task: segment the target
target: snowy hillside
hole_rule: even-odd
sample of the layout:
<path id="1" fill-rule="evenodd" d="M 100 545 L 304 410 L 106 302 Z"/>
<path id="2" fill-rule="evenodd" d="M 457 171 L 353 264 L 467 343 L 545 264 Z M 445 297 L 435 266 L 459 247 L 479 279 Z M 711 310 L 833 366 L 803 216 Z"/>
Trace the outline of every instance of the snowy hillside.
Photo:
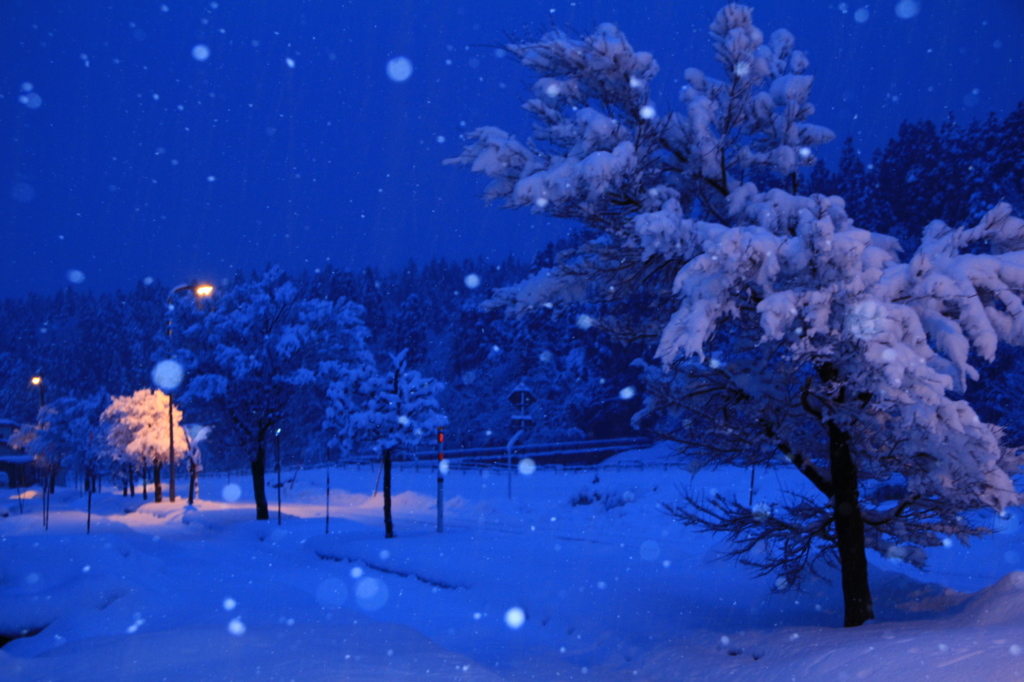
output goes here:
<path id="1" fill-rule="evenodd" d="M 1007 680 L 1024 678 L 1024 573 L 1008 572 L 1018 560 L 1016 516 L 1001 521 L 1001 532 L 969 550 L 954 546 L 933 556 L 936 573 L 925 574 L 877 560 L 871 569 L 879 619 L 860 628 L 843 629 L 840 587 L 814 582 L 802 593 L 771 594 L 772 577 L 757 579 L 732 563 L 716 561 L 717 538 L 694 533 L 661 511 L 660 504 L 678 501 L 681 486 L 749 495 L 749 474 L 741 471 L 689 472 L 656 464 L 654 454 L 631 452 L 587 472 L 545 470 L 514 477 L 511 502 L 504 473 L 453 471 L 446 480 L 445 533 L 435 533 L 435 472 L 404 467 L 395 472 L 395 539 L 384 540 L 380 494 L 374 497 L 375 469 L 332 469 L 331 534 L 325 534 L 325 469 L 302 471 L 284 488 L 283 523 L 277 526 L 274 491 L 270 489 L 271 522 L 253 521 L 251 490 L 235 501 L 238 478 L 203 477 L 197 506 L 147 502 L 108 491 L 94 497 L 92 534 L 85 535 L 85 499 L 72 489 L 57 489 L 48 532 L 42 529 L 39 489 L 29 490 L 21 514 L 16 497 L 2 502 L 0 528 L 0 634 L 15 638 L 0 650 L 1 680 L 380 680 L 400 679 L 791 680 Z M 755 497 L 792 484 L 771 474 L 757 479 Z M 951 566 L 975 566 L 973 577 L 945 572 Z M 966 595 L 938 585 L 979 590 Z"/>

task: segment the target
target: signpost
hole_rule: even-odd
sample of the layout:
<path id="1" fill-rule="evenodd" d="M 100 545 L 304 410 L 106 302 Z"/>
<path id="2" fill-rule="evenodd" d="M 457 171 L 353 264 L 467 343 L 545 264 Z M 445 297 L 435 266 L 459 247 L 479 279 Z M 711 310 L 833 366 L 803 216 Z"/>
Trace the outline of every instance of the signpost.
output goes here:
<path id="1" fill-rule="evenodd" d="M 518 413 L 512 416 L 512 427 L 517 430 L 508 443 L 507 448 L 508 494 L 510 500 L 512 496 L 512 455 L 514 446 L 525 433 L 527 429 L 533 426 L 534 422 L 533 418 L 526 413 L 527 408 L 536 401 L 536 397 L 524 383 L 520 382 L 509 395 L 509 401 L 518 409 Z"/>

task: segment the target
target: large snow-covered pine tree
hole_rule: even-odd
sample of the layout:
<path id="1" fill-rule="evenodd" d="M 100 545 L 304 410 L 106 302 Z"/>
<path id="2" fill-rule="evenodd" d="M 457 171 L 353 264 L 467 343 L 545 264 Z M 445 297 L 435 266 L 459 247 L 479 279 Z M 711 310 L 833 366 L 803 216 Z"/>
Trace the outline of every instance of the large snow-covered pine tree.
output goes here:
<path id="1" fill-rule="evenodd" d="M 709 27 L 722 79 L 688 68 L 680 97 L 683 111 L 659 114 L 648 85 L 659 69 L 650 54 L 634 51 L 619 30 L 607 23 L 585 38 L 554 30 L 537 41 L 507 45 L 506 50 L 541 75 L 525 108 L 535 117 L 532 139 L 523 142 L 495 127 L 477 129 L 457 162 L 492 178 L 484 197 L 579 222 L 576 245 L 561 254 L 555 265 L 500 293 L 494 302 L 514 311 L 579 299 L 610 301 L 614 330 L 626 321 L 635 335 L 651 334 L 652 384 L 647 410 L 661 416 L 668 431 L 725 436 L 712 447 L 706 438 L 688 453 L 706 462 L 758 466 L 794 465 L 818 493 L 785 500 L 767 511 L 733 499 L 691 500 L 674 510 L 683 520 L 729 535 L 742 559 L 764 572 L 780 571 L 780 587 L 796 585 L 801 575 L 833 561 L 841 570 L 847 625 L 859 625 L 873 616 L 865 548 L 924 565 L 924 548 L 986 532 L 967 510 L 1005 507 L 1022 501 L 1011 480 L 1021 459 L 1000 443 L 1000 429 L 982 422 L 961 395 L 979 360 L 992 360 L 999 342 L 1024 343 L 1021 292 L 1024 287 L 1024 223 L 1001 203 L 973 227 L 929 223 L 920 250 L 903 260 L 895 238 L 855 227 L 839 197 L 800 195 L 800 169 L 815 163 L 813 147 L 833 138 L 831 131 L 811 123 L 809 63 L 787 30 L 764 37 L 747 6 L 727 4 Z"/>

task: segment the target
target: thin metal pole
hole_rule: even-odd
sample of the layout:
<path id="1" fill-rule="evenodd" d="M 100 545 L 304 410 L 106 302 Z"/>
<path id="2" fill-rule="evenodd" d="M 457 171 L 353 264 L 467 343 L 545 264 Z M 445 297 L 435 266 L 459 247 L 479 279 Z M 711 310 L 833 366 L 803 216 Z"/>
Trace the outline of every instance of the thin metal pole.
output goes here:
<path id="1" fill-rule="evenodd" d="M 508 487 L 508 499 L 512 500 L 512 455 L 513 449 L 516 443 L 525 433 L 525 429 L 521 429 L 516 432 L 507 444 L 507 465 Z"/>
<path id="2" fill-rule="evenodd" d="M 88 499 L 87 522 L 87 534 L 91 534 L 91 504 L 93 491 L 92 489 L 92 485 L 88 485 Z"/>
<path id="3" fill-rule="evenodd" d="M 751 466 L 751 477 L 750 486 L 749 503 L 748 507 L 752 508 L 753 504 L 754 491 L 755 481 L 755 468 Z"/>
<path id="4" fill-rule="evenodd" d="M 280 429 L 277 429 L 275 441 L 276 447 L 276 459 L 277 487 L 277 517 L 278 525 L 281 525 L 281 490 L 282 486 L 281 477 L 281 466 L 280 443 Z"/>
<path id="5" fill-rule="evenodd" d="M 46 471 L 46 478 L 44 481 L 44 491 L 43 508 L 44 506 L 43 520 L 44 530 L 48 531 L 49 521 L 50 499 L 50 487 L 49 483 L 50 479 L 50 470 L 53 465 L 48 465 Z"/>
<path id="6" fill-rule="evenodd" d="M 442 465 L 444 461 L 443 444 L 444 446 L 444 436 L 443 427 L 438 427 L 437 443 L 438 447 L 437 494 L 437 533 L 443 533 L 443 517 L 444 503 L 443 492 L 444 478 Z"/>

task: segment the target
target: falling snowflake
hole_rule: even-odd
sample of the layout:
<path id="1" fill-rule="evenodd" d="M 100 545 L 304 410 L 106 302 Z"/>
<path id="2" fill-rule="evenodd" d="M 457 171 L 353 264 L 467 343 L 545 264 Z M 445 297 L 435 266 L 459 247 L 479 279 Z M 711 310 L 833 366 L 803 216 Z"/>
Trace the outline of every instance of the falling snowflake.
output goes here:
<path id="1" fill-rule="evenodd" d="M 920 3 L 916 0 L 900 0 L 895 5 L 894 10 L 897 16 L 902 19 L 910 19 L 916 16 L 920 10 Z"/>
<path id="2" fill-rule="evenodd" d="M 522 608 L 518 607 L 512 607 L 505 612 L 504 619 L 505 623 L 510 629 L 515 630 L 519 629 L 525 622 L 526 616 Z"/>
<path id="3" fill-rule="evenodd" d="M 386 71 L 389 78 L 395 82 L 404 82 L 410 77 L 413 71 L 412 62 L 407 58 L 403 56 L 399 56 L 391 59 L 387 62 Z"/>
<path id="4" fill-rule="evenodd" d="M 161 361 L 156 364 L 151 373 L 151 377 L 154 384 L 159 388 L 165 391 L 172 391 L 178 388 L 182 383 L 184 376 L 184 370 L 181 364 L 176 361 L 171 359 Z"/>
<path id="5" fill-rule="evenodd" d="M 365 577 L 358 582 L 355 588 L 355 594 L 356 600 L 360 607 L 368 611 L 378 610 L 388 602 L 389 592 L 387 586 L 382 580 L 371 577 Z"/>
<path id="6" fill-rule="evenodd" d="M 348 589 L 345 583 L 341 580 L 333 578 L 328 578 L 319 584 L 316 591 L 316 600 L 322 607 L 330 609 L 336 609 L 342 607 L 346 601 L 348 596 Z"/>
<path id="7" fill-rule="evenodd" d="M 241 489 L 239 485 L 235 483 L 227 483 L 222 490 L 222 498 L 228 502 L 236 502 L 241 496 Z"/>
<path id="8" fill-rule="evenodd" d="M 642 559 L 648 561 L 656 560 L 660 554 L 660 546 L 656 541 L 648 540 L 641 544 L 640 549 L 640 554 Z"/>

